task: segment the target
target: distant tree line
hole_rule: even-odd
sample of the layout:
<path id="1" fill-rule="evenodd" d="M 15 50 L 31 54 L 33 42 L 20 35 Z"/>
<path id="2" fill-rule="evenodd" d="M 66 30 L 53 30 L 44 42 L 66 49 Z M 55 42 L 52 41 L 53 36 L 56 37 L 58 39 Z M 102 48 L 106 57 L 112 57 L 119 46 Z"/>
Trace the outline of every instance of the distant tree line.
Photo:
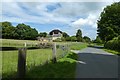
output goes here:
<path id="1" fill-rule="evenodd" d="M 2 38 L 9 39 L 17 39 L 28 40 L 32 40 L 36 39 L 36 38 L 38 35 L 38 31 L 34 28 L 32 28 L 28 25 L 21 23 L 23 24 L 19 24 L 15 27 L 9 22 L 1 22 L 2 26 L 1 24 L 2 32 Z"/>
<path id="2" fill-rule="evenodd" d="M 48 37 L 48 34 L 46 32 L 42 32 L 38 33 L 38 32 L 35 28 L 31 28 L 30 26 L 23 23 L 16 25 L 18 26 L 14 26 L 10 23 L 12 22 L 10 22 L 4 21 L 6 22 L 1 22 L 2 25 L 0 27 L 2 30 L 1 29 L 2 34 L 2 38 L 7 39 L 14 39 L 29 40 L 35 40 L 38 36 L 41 37 Z M 89 42 L 92 40 L 90 38 L 86 36 L 82 37 L 82 31 L 79 29 L 78 28 L 76 35 L 74 36 L 70 36 L 65 32 L 62 33 L 63 36 L 62 36 L 61 40 L 64 41 L 70 41 L 77 42 L 75 41 L 80 42 Z M 59 42 L 59 39 L 58 40 Z"/>
<path id="3" fill-rule="evenodd" d="M 76 35 L 72 36 L 70 36 L 65 32 L 61 33 L 63 34 L 62 41 L 66 41 L 79 42 L 91 42 L 91 39 L 87 36 L 82 37 L 82 31 L 79 29 L 78 28 Z"/>

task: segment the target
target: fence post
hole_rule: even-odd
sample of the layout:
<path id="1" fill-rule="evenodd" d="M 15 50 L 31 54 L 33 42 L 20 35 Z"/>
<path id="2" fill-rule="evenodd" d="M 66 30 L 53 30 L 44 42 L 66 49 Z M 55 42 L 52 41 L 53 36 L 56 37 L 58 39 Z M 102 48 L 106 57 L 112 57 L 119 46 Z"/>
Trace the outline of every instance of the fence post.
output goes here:
<path id="1" fill-rule="evenodd" d="M 27 45 L 25 41 L 24 46 L 25 48 Z"/>
<path id="2" fill-rule="evenodd" d="M 56 55 L 56 43 L 53 44 L 52 52 L 53 50 L 53 54 L 52 59 L 53 63 L 56 63 L 57 62 Z"/>
<path id="3" fill-rule="evenodd" d="M 19 48 L 18 57 L 18 71 L 17 69 L 18 74 L 18 78 L 24 78 L 25 77 L 26 69 L 26 48 Z"/>

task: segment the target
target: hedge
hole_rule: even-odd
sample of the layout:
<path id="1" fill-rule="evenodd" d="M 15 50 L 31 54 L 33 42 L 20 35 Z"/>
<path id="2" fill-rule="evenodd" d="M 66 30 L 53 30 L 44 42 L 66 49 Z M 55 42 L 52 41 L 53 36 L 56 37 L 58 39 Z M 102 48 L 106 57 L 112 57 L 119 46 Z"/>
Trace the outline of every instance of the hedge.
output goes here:
<path id="1" fill-rule="evenodd" d="M 119 37 L 115 37 L 114 39 L 107 42 L 104 46 L 105 48 L 118 51 L 120 52 L 120 35 Z"/>

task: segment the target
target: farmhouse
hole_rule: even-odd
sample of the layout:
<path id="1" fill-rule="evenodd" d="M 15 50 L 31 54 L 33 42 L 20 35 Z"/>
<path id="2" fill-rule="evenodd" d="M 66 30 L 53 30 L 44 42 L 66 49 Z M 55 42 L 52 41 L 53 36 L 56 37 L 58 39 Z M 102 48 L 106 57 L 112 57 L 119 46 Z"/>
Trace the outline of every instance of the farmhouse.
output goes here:
<path id="1" fill-rule="evenodd" d="M 61 39 L 62 35 L 62 31 L 58 30 L 59 29 L 56 29 L 52 30 L 49 34 L 52 38 L 52 40 Z"/>
<path id="2" fill-rule="evenodd" d="M 37 37 L 37 40 L 43 42 L 51 42 L 52 40 L 52 39 L 48 37 L 44 38 L 46 37 Z"/>

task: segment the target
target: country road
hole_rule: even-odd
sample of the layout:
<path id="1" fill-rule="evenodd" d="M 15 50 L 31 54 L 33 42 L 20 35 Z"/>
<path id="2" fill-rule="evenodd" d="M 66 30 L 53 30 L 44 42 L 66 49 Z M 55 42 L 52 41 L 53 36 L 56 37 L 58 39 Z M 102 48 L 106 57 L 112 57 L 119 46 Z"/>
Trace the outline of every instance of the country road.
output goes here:
<path id="1" fill-rule="evenodd" d="M 112 55 L 114 54 L 108 53 L 106 52 L 101 49 L 97 48 L 89 47 L 87 48 L 86 48 L 82 50 L 78 51 L 73 51 L 77 53 L 78 53 L 78 60 L 76 70 L 76 78 L 118 78 L 118 56 L 116 55 Z"/>

